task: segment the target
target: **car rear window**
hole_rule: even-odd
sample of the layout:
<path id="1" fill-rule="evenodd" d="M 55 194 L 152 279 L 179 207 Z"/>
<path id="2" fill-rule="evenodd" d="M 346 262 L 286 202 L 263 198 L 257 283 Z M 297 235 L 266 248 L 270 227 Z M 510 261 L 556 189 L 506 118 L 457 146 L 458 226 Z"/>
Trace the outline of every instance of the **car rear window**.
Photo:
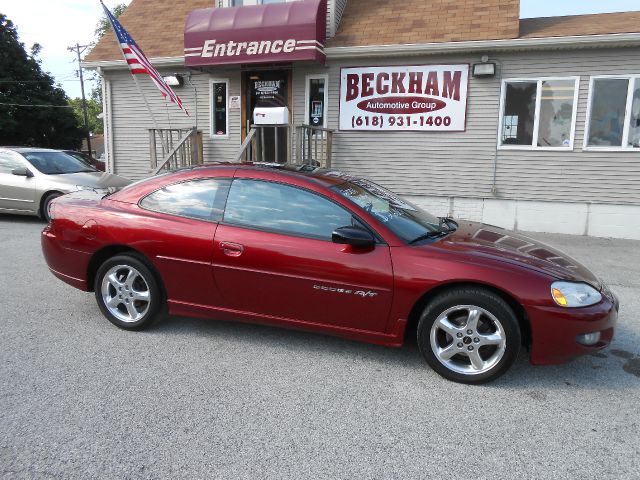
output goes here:
<path id="1" fill-rule="evenodd" d="M 210 178 L 187 181 L 167 186 L 148 195 L 140 201 L 141 208 L 162 213 L 201 220 L 217 222 L 222 219 L 224 205 L 231 180 L 226 178 Z"/>

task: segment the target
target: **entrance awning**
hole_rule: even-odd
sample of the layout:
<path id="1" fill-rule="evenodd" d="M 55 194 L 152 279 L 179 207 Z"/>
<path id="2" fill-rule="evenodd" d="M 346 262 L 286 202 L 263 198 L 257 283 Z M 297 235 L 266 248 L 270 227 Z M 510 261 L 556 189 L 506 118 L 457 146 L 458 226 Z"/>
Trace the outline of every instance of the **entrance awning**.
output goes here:
<path id="1" fill-rule="evenodd" d="M 230 8 L 212 8 L 195 10 L 190 13 L 186 21 L 184 37 L 186 66 L 194 67 L 239 64 L 272 63 L 285 63 L 301 61 L 311 61 L 323 63 L 325 59 L 324 48 L 326 37 L 326 0 L 302 0 L 292 2 Z"/>

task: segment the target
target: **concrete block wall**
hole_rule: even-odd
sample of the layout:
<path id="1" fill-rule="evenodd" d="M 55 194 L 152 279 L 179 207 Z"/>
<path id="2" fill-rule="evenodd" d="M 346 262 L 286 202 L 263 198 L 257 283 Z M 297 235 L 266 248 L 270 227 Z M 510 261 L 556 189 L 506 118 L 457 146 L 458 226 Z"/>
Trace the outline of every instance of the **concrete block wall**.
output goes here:
<path id="1" fill-rule="evenodd" d="M 451 216 L 458 219 L 480 222 L 513 230 L 580 235 L 640 240 L 640 205 L 626 205 L 556 202 L 525 201 L 494 199 L 412 196 L 405 196 L 408 200 L 437 216 Z"/>

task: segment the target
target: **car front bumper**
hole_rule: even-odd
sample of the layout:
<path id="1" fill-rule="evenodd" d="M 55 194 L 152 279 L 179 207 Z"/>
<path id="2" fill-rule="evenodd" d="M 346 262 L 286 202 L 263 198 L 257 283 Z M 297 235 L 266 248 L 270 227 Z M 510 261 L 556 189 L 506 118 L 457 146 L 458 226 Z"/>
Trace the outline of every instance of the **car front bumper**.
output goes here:
<path id="1" fill-rule="evenodd" d="M 540 365 L 565 363 L 578 356 L 593 353 L 606 347 L 610 344 L 613 338 L 615 325 L 617 321 L 619 306 L 618 298 L 613 294 L 608 292 L 600 303 L 590 307 L 580 308 L 566 308 L 554 306 L 531 306 L 526 308 L 530 323 L 532 336 L 530 360 L 532 364 Z M 600 332 L 600 340 L 593 345 L 587 346 L 578 342 L 578 336 L 596 332 Z"/>

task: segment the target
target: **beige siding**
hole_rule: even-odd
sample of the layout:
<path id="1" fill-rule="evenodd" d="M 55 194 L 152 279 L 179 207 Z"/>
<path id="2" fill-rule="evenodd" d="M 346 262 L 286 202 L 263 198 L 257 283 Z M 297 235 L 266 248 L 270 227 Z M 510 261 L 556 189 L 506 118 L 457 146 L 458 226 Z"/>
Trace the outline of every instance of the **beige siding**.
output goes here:
<path id="1" fill-rule="evenodd" d="M 327 5 L 327 39 L 332 38 L 336 33 L 339 27 L 341 20 L 343 14 L 347 4 L 347 0 L 328 0 Z"/>
<path id="2" fill-rule="evenodd" d="M 240 95 L 240 73 L 225 71 L 218 74 L 193 73 L 191 80 L 193 87 L 186 82 L 184 86 L 175 90 L 192 116 L 185 115 L 173 104 L 164 101 L 160 93 L 147 76 L 139 76 L 138 82 L 148 102 L 157 128 L 187 128 L 197 126 L 203 133 L 204 156 L 208 161 L 221 160 L 227 161 L 233 158 L 238 150 L 240 134 L 240 109 L 229 110 L 229 137 L 212 139 L 210 135 L 210 79 L 229 79 L 229 95 Z M 125 71 L 107 73 L 107 78 L 111 81 L 112 97 L 112 113 L 115 172 L 129 178 L 136 179 L 148 176 L 150 172 L 149 128 L 154 128 L 154 123 L 130 74 Z M 174 71 L 160 71 L 164 74 L 176 73 Z M 197 110 L 196 107 L 196 90 L 197 92 Z"/>
<path id="3" fill-rule="evenodd" d="M 590 50 L 506 53 L 492 56 L 500 65 L 501 74 L 491 79 L 470 79 L 466 133 L 392 132 L 336 132 L 334 139 L 334 167 L 353 173 L 363 174 L 406 195 L 493 198 L 492 192 L 494 163 L 497 157 L 497 198 L 511 199 L 628 204 L 640 205 L 640 152 L 582 152 L 590 75 L 640 74 L 640 51 L 636 49 L 610 50 Z M 581 77 L 574 151 L 512 151 L 496 150 L 501 78 L 537 78 L 546 76 L 577 76 Z M 149 150 L 147 129 L 153 125 L 128 72 L 107 73 L 111 83 L 116 172 L 132 178 L 139 178 L 149 174 Z M 329 74 L 328 128 L 338 129 L 340 67 L 379 64 L 403 65 L 478 62 L 478 56 L 451 56 L 433 56 L 329 62 L 327 67 L 295 66 L 293 73 L 293 121 L 297 126 L 305 121 L 305 75 L 310 74 Z M 210 138 L 210 99 L 209 82 L 212 77 L 230 79 L 230 95 L 240 95 L 240 73 L 237 69 L 214 74 L 194 72 L 193 81 L 198 91 L 197 123 L 204 133 L 205 159 L 232 161 L 240 145 L 240 110 L 230 110 L 230 136 L 223 140 Z M 168 128 L 167 107 L 147 77 L 140 80 L 159 127 Z M 169 104 L 171 126 L 189 127 L 195 124 L 196 116 L 186 117 Z M 188 109 L 195 113 L 195 93 L 188 84 L 178 91 Z"/>
<path id="4" fill-rule="evenodd" d="M 569 152 L 496 150 L 501 82 L 500 74 L 491 80 L 470 78 L 466 133 L 391 132 L 337 132 L 334 138 L 334 166 L 345 171 L 362 174 L 387 185 L 404 194 L 492 198 L 493 166 L 497 155 L 497 186 L 498 198 L 640 204 L 640 152 L 582 152 L 590 75 L 640 74 L 640 51 L 636 49 L 615 49 L 501 54 L 491 57 L 502 65 L 502 78 L 534 78 L 556 76 L 581 76 L 574 151 Z M 340 67 L 347 66 L 382 64 L 404 65 L 478 62 L 476 56 L 430 56 L 393 59 L 389 61 L 373 60 L 334 62 L 326 68 L 296 69 L 294 77 L 295 107 L 295 124 L 304 122 L 304 78 L 308 73 L 329 73 L 328 128 L 338 129 Z"/>

